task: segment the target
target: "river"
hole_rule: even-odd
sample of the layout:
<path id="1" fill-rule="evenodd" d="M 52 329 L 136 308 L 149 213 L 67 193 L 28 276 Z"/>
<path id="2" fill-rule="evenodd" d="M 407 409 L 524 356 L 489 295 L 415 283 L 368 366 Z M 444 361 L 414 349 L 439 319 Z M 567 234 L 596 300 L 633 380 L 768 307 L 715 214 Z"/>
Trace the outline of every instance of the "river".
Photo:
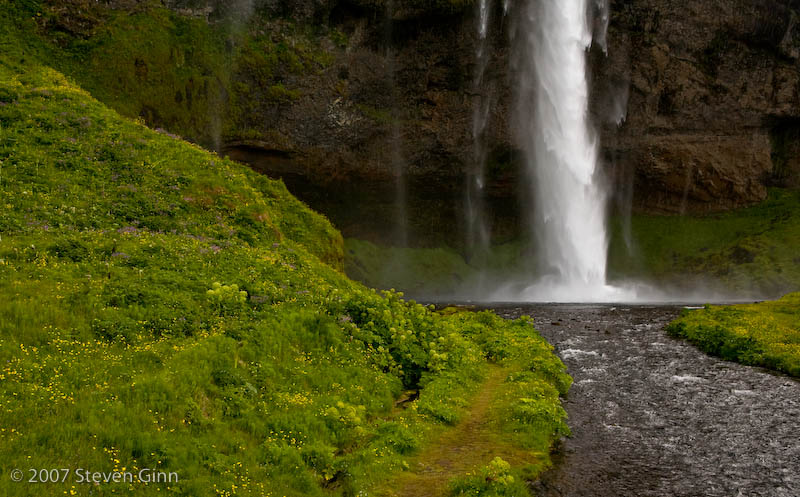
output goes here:
<path id="1" fill-rule="evenodd" d="M 800 497 L 800 381 L 759 368 L 747 367 L 708 356 L 686 342 L 671 338 L 663 331 L 666 324 L 680 313 L 681 306 L 584 305 L 527 305 L 492 308 L 502 317 L 513 318 L 525 314 L 532 315 L 541 334 L 553 344 L 575 381 L 564 403 L 573 435 L 557 448 L 555 467 L 533 485 L 534 495 L 545 497 L 620 497 L 624 496 L 725 497 L 753 496 Z"/>

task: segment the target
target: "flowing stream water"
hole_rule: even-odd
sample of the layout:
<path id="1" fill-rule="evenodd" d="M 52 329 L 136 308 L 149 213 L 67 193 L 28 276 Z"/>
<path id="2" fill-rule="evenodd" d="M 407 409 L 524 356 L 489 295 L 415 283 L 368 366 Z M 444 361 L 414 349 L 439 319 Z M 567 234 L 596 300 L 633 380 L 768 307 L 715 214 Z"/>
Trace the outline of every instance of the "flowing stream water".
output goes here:
<path id="1" fill-rule="evenodd" d="M 544 497 L 738 497 L 742 496 L 795 497 L 800 495 L 800 382 L 786 376 L 709 357 L 685 341 L 669 338 L 663 327 L 680 313 L 681 306 L 582 305 L 530 305 L 493 308 L 502 317 L 515 318 L 523 314 L 533 315 L 538 330 L 551 342 L 575 381 L 564 402 L 573 436 L 565 441 L 556 456 L 556 465 L 533 488 L 534 494 Z"/>

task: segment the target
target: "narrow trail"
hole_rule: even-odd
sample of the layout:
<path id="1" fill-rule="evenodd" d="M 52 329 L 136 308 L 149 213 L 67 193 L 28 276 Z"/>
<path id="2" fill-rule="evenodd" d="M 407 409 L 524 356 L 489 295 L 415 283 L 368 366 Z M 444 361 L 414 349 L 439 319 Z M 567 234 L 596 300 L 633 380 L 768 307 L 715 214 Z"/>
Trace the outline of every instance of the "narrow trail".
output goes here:
<path id="1" fill-rule="evenodd" d="M 535 462 L 535 454 L 510 445 L 495 429 L 491 413 L 492 400 L 501 388 L 510 370 L 493 365 L 483 384 L 471 400 L 469 409 L 465 414 L 461 422 L 445 431 L 438 439 L 431 442 L 411 463 L 411 470 L 400 475 L 392 484 L 391 497 L 440 497 L 446 494 L 449 480 L 463 475 L 473 469 L 487 464 L 498 455 L 513 465 Z"/>

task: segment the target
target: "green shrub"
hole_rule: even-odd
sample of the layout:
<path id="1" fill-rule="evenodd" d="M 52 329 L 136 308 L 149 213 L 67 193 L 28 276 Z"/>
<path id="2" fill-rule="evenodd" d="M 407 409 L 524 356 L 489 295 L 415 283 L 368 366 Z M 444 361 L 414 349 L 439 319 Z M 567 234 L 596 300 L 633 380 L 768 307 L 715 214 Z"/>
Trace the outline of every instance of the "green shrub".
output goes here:
<path id="1" fill-rule="evenodd" d="M 486 466 L 480 469 L 473 474 L 458 479 L 451 483 L 451 487 L 448 494 L 450 497 L 463 496 L 498 497 L 525 497 L 530 495 L 523 479 L 512 470 L 511 465 L 500 457 L 496 457 Z"/>

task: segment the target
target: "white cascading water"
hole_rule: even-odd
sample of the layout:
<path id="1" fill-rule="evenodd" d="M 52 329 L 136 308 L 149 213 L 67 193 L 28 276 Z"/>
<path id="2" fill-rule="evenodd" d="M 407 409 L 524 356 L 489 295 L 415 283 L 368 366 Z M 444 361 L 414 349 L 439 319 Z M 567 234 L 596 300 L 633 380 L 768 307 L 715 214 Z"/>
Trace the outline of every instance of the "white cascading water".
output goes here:
<path id="1" fill-rule="evenodd" d="M 597 171 L 598 145 L 596 136 L 589 124 L 588 114 L 587 51 L 593 40 L 588 0 L 529 0 L 520 9 L 516 34 L 517 97 L 515 125 L 525 158 L 533 214 L 530 224 L 537 244 L 538 278 L 534 284 L 502 292 L 496 297 L 505 300 L 548 301 L 604 301 L 624 298 L 619 290 L 606 285 L 606 265 L 608 242 L 606 230 L 606 212 L 607 194 Z"/>

